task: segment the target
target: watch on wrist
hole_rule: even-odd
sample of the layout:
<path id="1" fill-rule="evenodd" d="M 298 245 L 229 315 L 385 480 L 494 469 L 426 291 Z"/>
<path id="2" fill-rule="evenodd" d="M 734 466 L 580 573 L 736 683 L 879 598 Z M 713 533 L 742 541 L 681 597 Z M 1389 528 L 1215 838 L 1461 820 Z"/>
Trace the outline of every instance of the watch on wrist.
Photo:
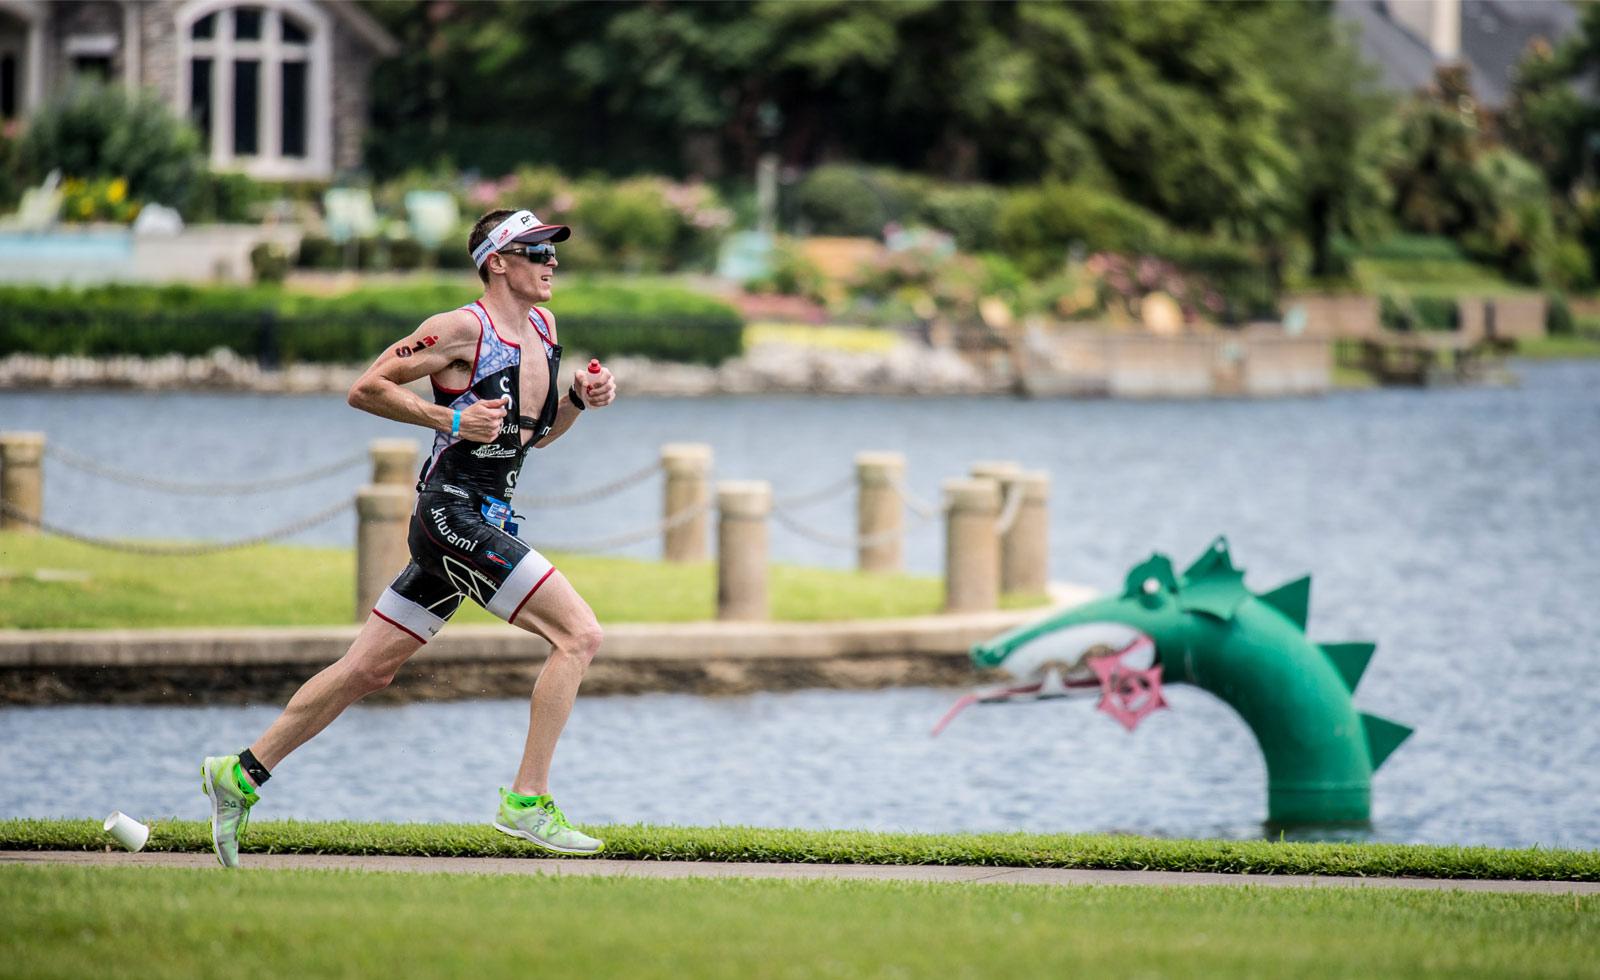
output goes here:
<path id="1" fill-rule="evenodd" d="M 568 397 L 571 402 L 579 411 L 583 411 L 587 407 L 578 394 L 575 385 L 569 388 Z"/>

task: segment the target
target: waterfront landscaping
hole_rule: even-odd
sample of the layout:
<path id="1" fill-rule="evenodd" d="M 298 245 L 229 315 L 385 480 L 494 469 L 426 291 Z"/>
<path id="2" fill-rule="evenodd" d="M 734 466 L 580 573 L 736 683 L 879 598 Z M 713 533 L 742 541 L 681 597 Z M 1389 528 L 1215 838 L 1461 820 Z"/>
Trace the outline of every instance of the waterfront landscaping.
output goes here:
<path id="1" fill-rule="evenodd" d="M 306 626 L 352 623 L 355 559 L 350 549 L 271 545 L 207 555 L 154 557 L 107 551 L 53 536 L 0 533 L 0 629 L 65 629 L 233 626 Z M 696 622 L 716 618 L 715 564 L 711 562 L 683 564 L 551 552 L 549 556 L 590 601 L 602 622 Z M 938 578 L 908 575 L 868 575 L 852 571 L 776 565 L 769 571 L 773 619 L 780 621 L 818 621 L 926 615 L 939 612 L 944 595 Z M 454 623 L 499 622 L 472 603 L 464 603 Z M 1007 598 L 1007 608 L 1024 608 L 1046 602 L 1043 596 Z"/>

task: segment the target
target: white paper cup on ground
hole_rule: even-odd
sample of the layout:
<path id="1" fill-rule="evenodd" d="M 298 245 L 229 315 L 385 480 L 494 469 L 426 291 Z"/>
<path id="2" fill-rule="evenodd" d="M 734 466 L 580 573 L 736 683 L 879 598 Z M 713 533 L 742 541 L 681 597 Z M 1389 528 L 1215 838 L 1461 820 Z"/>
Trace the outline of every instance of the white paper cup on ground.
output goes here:
<path id="1" fill-rule="evenodd" d="M 150 832 L 147 826 L 119 811 L 113 811 L 104 822 L 104 830 L 117 840 L 124 848 L 131 852 L 139 852 L 147 841 Z"/>

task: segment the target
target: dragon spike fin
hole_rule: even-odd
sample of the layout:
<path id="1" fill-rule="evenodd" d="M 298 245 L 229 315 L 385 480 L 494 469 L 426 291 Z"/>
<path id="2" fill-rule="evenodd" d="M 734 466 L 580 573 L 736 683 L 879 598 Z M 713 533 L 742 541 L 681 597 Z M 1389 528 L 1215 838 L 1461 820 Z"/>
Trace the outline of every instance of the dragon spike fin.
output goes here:
<path id="1" fill-rule="evenodd" d="M 1319 644 L 1321 650 L 1328 658 L 1340 675 L 1349 691 L 1354 692 L 1375 650 L 1375 644 L 1368 642 Z"/>
<path id="2" fill-rule="evenodd" d="M 1305 576 L 1285 584 L 1270 592 L 1259 596 L 1259 600 L 1281 612 L 1304 632 L 1308 618 L 1311 580 L 1309 576 Z"/>
<path id="3" fill-rule="evenodd" d="M 1364 731 L 1372 770 L 1376 771 L 1393 751 L 1411 735 L 1414 729 L 1373 715 L 1359 713 Z"/>
<path id="4" fill-rule="evenodd" d="M 1218 571 L 1230 572 L 1235 570 L 1231 558 L 1226 537 L 1219 535 L 1194 561 L 1182 574 L 1183 579 L 1195 580 Z"/>

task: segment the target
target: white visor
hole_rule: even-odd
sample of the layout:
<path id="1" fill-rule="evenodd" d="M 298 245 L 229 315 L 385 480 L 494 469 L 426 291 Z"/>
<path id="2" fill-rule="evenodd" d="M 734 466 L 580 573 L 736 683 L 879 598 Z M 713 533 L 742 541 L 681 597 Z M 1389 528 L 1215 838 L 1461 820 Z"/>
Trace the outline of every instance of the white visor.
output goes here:
<path id="1" fill-rule="evenodd" d="M 521 241 L 562 241 L 571 235 L 568 226 L 544 224 L 530 211 L 519 210 L 497 225 L 471 254 L 476 267 L 481 268 L 488 257 L 510 243 Z"/>

